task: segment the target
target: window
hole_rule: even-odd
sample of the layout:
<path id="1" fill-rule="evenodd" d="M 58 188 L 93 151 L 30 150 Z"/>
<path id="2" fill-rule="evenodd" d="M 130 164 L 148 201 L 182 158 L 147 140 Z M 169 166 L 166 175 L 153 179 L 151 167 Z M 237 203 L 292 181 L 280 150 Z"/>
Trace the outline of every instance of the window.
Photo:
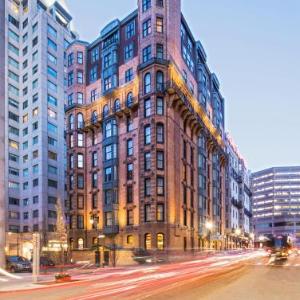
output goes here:
<path id="1" fill-rule="evenodd" d="M 35 37 L 32 42 L 32 47 L 36 46 L 38 43 L 38 37 Z"/>
<path id="2" fill-rule="evenodd" d="M 113 213 L 111 212 L 105 212 L 105 226 L 112 226 L 113 224 Z"/>
<path id="3" fill-rule="evenodd" d="M 19 76 L 13 72 L 9 70 L 8 71 L 8 77 L 12 79 L 17 82 L 19 82 Z M 24 80 L 23 81 L 24 83 Z"/>
<path id="4" fill-rule="evenodd" d="M 92 196 L 92 208 L 95 209 L 98 207 L 98 197 L 97 193 L 94 193 Z"/>
<path id="5" fill-rule="evenodd" d="M 164 73 L 161 71 L 157 71 L 156 76 L 156 87 L 157 91 L 163 91 L 164 89 Z"/>
<path id="6" fill-rule="evenodd" d="M 112 87 L 112 77 L 110 76 L 104 79 L 104 91 L 107 91 L 111 89 Z"/>
<path id="7" fill-rule="evenodd" d="M 163 170 L 164 168 L 164 152 L 162 151 L 157 151 L 157 169 L 159 170 Z"/>
<path id="8" fill-rule="evenodd" d="M 83 52 L 78 51 L 77 54 L 77 63 L 79 64 L 83 64 Z"/>
<path id="9" fill-rule="evenodd" d="M 47 85 L 48 85 L 48 89 L 54 92 L 57 92 L 57 85 L 52 82 L 48 80 Z"/>
<path id="10" fill-rule="evenodd" d="M 71 72 L 68 73 L 68 86 L 71 87 L 69 86 L 73 85 L 74 78 L 74 74 L 72 70 Z"/>
<path id="11" fill-rule="evenodd" d="M 57 146 L 57 140 L 53 138 L 48 136 L 48 144 L 52 146 Z"/>
<path id="12" fill-rule="evenodd" d="M 79 84 L 83 84 L 83 72 L 81 71 L 77 71 L 77 83 Z"/>
<path id="13" fill-rule="evenodd" d="M 19 28 L 19 21 L 18 21 L 13 17 L 10 15 L 8 15 L 8 21 L 12 24 L 17 28 Z"/>
<path id="14" fill-rule="evenodd" d="M 146 47 L 142 50 L 143 58 L 143 63 L 144 63 L 148 62 L 151 58 L 151 45 L 150 45 Z"/>
<path id="15" fill-rule="evenodd" d="M 117 156 L 117 145 L 115 144 L 110 144 L 112 145 L 105 146 L 105 158 L 106 162 L 108 160 L 115 159 Z"/>
<path id="16" fill-rule="evenodd" d="M 54 37 L 56 38 L 57 37 L 57 33 L 56 29 L 49 24 L 48 25 L 48 33 Z"/>
<path id="17" fill-rule="evenodd" d="M 14 67 L 14 68 L 19 69 L 19 62 L 12 58 L 13 57 L 8 57 L 8 64 Z"/>
<path id="18" fill-rule="evenodd" d="M 156 126 L 156 139 L 157 143 L 164 143 L 164 125 L 160 123 L 159 122 Z"/>
<path id="19" fill-rule="evenodd" d="M 108 105 L 105 105 L 103 108 L 103 118 L 107 117 L 109 114 L 109 109 Z"/>
<path id="20" fill-rule="evenodd" d="M 57 132 L 57 126 L 49 122 L 48 123 L 48 132 L 50 132 L 56 134 Z"/>
<path id="21" fill-rule="evenodd" d="M 127 142 L 127 156 L 132 156 L 133 154 L 133 141 L 132 139 L 128 139 Z"/>
<path id="22" fill-rule="evenodd" d="M 49 165 L 48 166 L 48 173 L 50 174 L 57 175 L 57 167 L 56 167 Z"/>
<path id="23" fill-rule="evenodd" d="M 97 96 L 96 89 L 92 89 L 94 90 L 91 90 L 90 98 L 92 102 L 95 101 Z"/>
<path id="24" fill-rule="evenodd" d="M 17 198 L 9 197 L 9 203 L 10 205 L 14 205 L 19 206 L 20 204 L 20 200 Z"/>
<path id="25" fill-rule="evenodd" d="M 144 194 L 146 197 L 151 196 L 151 182 L 150 178 L 145 178 L 144 189 Z"/>
<path id="26" fill-rule="evenodd" d="M 79 168 L 83 168 L 84 162 L 84 158 L 83 154 L 79 153 L 77 155 L 77 167 Z"/>
<path id="27" fill-rule="evenodd" d="M 116 99 L 114 103 L 114 111 L 117 112 L 121 110 L 121 106 L 120 101 L 119 99 Z"/>
<path id="28" fill-rule="evenodd" d="M 151 0 L 143 0 L 142 5 L 142 11 L 144 12 L 150 8 L 151 6 Z"/>
<path id="29" fill-rule="evenodd" d="M 128 164 L 127 165 L 127 180 L 132 180 L 133 178 L 133 165 L 134 164 L 130 163 Z"/>
<path id="30" fill-rule="evenodd" d="M 77 127 L 78 129 L 82 129 L 84 126 L 83 114 L 82 113 L 78 113 L 77 116 Z"/>
<path id="31" fill-rule="evenodd" d="M 48 94 L 48 100 L 47 98 L 48 104 L 54 105 L 52 106 L 57 106 L 57 99 L 54 97 Z"/>
<path id="32" fill-rule="evenodd" d="M 131 186 L 127 186 L 127 203 L 133 203 L 133 187 Z"/>
<path id="33" fill-rule="evenodd" d="M 57 71 L 52 68 L 49 66 L 48 65 L 47 70 L 48 75 L 53 76 L 51 77 L 57 78 Z"/>
<path id="34" fill-rule="evenodd" d="M 127 240 L 127 244 L 129 245 L 133 245 L 133 236 L 132 235 L 128 235 L 126 239 Z"/>
<path id="35" fill-rule="evenodd" d="M 145 222 L 150 222 L 151 220 L 151 204 L 145 204 L 144 210 Z"/>
<path id="36" fill-rule="evenodd" d="M 12 44 L 10 43 L 8 43 L 8 49 L 16 55 L 19 56 L 19 49 Z"/>
<path id="37" fill-rule="evenodd" d="M 37 60 L 38 56 L 38 51 L 35 51 L 32 55 L 32 60 L 33 62 Z"/>
<path id="38" fill-rule="evenodd" d="M 15 33 L 15 32 L 10 29 L 8 31 L 8 37 L 18 43 L 19 43 L 19 35 Z"/>
<path id="39" fill-rule="evenodd" d="M 97 172 L 93 172 L 92 175 L 92 188 L 97 188 L 98 184 L 98 176 Z"/>
<path id="40" fill-rule="evenodd" d="M 162 196 L 164 195 L 164 177 L 158 176 L 157 179 L 157 195 Z"/>
<path id="41" fill-rule="evenodd" d="M 131 107 L 133 103 L 133 96 L 132 92 L 129 92 L 127 95 L 126 103 L 127 107 Z"/>
<path id="42" fill-rule="evenodd" d="M 156 114 L 159 115 L 164 115 L 164 99 L 160 97 L 158 97 L 156 101 Z"/>
<path id="43" fill-rule="evenodd" d="M 129 116 L 127 119 L 127 132 L 131 132 L 133 129 L 133 121 Z"/>
<path id="44" fill-rule="evenodd" d="M 69 186 L 70 190 L 73 190 L 74 186 L 74 176 L 72 173 L 69 177 Z"/>
<path id="45" fill-rule="evenodd" d="M 73 130 L 74 128 L 74 118 L 73 114 L 70 114 L 68 120 L 69 120 L 68 124 L 69 122 L 69 130 Z"/>
<path id="46" fill-rule="evenodd" d="M 133 81 L 133 68 L 131 68 L 125 71 L 125 81 L 126 83 L 131 81 L 132 79 Z"/>
<path id="47" fill-rule="evenodd" d="M 74 61 L 74 53 L 73 52 L 69 54 L 68 57 L 68 65 L 69 67 L 73 65 Z"/>
<path id="48" fill-rule="evenodd" d="M 106 169 L 105 167 L 104 174 L 104 182 L 111 182 L 113 178 L 112 171 L 112 167 L 107 167 Z"/>
<path id="49" fill-rule="evenodd" d="M 126 38 L 128 39 L 135 35 L 135 20 L 132 21 L 126 25 Z"/>
<path id="50" fill-rule="evenodd" d="M 111 52 L 107 54 L 104 56 L 104 68 L 107 68 L 112 65 L 112 54 Z"/>
<path id="51" fill-rule="evenodd" d="M 105 204 L 107 205 L 113 203 L 113 191 L 111 190 L 106 190 L 104 194 L 105 200 Z"/>
<path id="52" fill-rule="evenodd" d="M 127 210 L 127 226 L 130 226 L 134 224 L 134 214 L 132 209 L 128 209 L 130 210 Z"/>
<path id="53" fill-rule="evenodd" d="M 33 210 L 33 218 L 38 218 L 39 216 L 39 210 Z"/>
<path id="54" fill-rule="evenodd" d="M 145 118 L 151 116 L 151 100 L 152 99 L 148 98 L 144 100 L 144 116 Z"/>
<path id="55" fill-rule="evenodd" d="M 92 48 L 91 55 L 91 59 L 92 63 L 99 60 L 99 48 L 94 48 L 93 50 Z"/>
<path id="56" fill-rule="evenodd" d="M 49 38 L 48 39 L 48 47 L 55 51 L 57 51 L 57 44 Z"/>
<path id="57" fill-rule="evenodd" d="M 28 52 L 28 47 L 26 46 L 27 47 L 23 48 L 22 52 L 24 57 Z"/>
<path id="58" fill-rule="evenodd" d="M 84 229 L 84 216 L 82 215 L 77 215 L 77 229 Z M 83 249 L 83 240 L 84 239 L 80 238 L 78 240 L 78 247 L 79 249 Z"/>
<path id="59" fill-rule="evenodd" d="M 150 125 L 146 125 L 144 128 L 144 144 L 147 145 L 151 143 L 151 129 Z"/>
<path id="60" fill-rule="evenodd" d="M 77 103 L 79 104 L 83 104 L 83 93 L 79 92 L 77 92 Z"/>
<path id="61" fill-rule="evenodd" d="M 70 169 L 73 169 L 74 167 L 74 155 L 72 154 L 70 154 L 69 159 L 69 165 Z"/>
<path id="62" fill-rule="evenodd" d="M 156 32 L 161 33 L 163 33 L 163 18 L 159 17 L 157 17 L 156 20 Z"/>
<path id="63" fill-rule="evenodd" d="M 84 176 L 82 174 L 78 174 L 77 177 L 77 188 L 79 189 L 83 189 L 84 187 Z"/>
<path id="64" fill-rule="evenodd" d="M 164 4 L 163 0 L 156 0 L 156 5 L 160 7 L 163 7 L 164 5 Z"/>
<path id="65" fill-rule="evenodd" d="M 105 125 L 105 138 L 109 138 L 109 137 L 117 135 L 117 126 L 116 121 L 117 120 L 113 119 L 108 121 L 107 122 Z"/>
<path id="66" fill-rule="evenodd" d="M 151 154 L 150 152 L 146 152 L 144 155 L 144 167 L 145 171 L 150 171 L 151 169 Z"/>
<path id="67" fill-rule="evenodd" d="M 146 73 L 144 76 L 144 94 L 147 94 L 151 92 L 151 75 L 150 73 Z"/>
<path id="68" fill-rule="evenodd" d="M 48 179 L 48 186 L 50 187 L 57 188 L 58 183 L 56 182 L 58 181 L 54 180 Z"/>
<path id="69" fill-rule="evenodd" d="M 97 167 L 98 163 L 98 158 L 97 151 L 94 151 L 92 154 L 92 167 Z"/>
<path id="70" fill-rule="evenodd" d="M 68 105 L 73 105 L 73 93 L 72 93 L 68 95 Z"/>
<path id="71" fill-rule="evenodd" d="M 33 187 L 39 186 L 38 185 L 38 178 L 37 178 L 33 180 Z"/>
<path id="72" fill-rule="evenodd" d="M 157 221 L 162 222 L 164 221 L 164 204 L 160 204 L 162 203 L 158 204 L 157 205 L 156 217 Z"/>
<path id="73" fill-rule="evenodd" d="M 125 61 L 129 60 L 133 57 L 134 51 L 134 45 L 135 44 L 131 43 L 125 46 L 124 55 Z"/>
<path id="74" fill-rule="evenodd" d="M 157 249 L 160 250 L 164 250 L 164 234 L 162 233 L 158 233 L 157 236 Z"/>
<path id="75" fill-rule="evenodd" d="M 144 23 L 143 21 L 142 29 L 143 33 L 143 37 L 146 37 L 151 34 L 151 19 L 146 20 Z"/>

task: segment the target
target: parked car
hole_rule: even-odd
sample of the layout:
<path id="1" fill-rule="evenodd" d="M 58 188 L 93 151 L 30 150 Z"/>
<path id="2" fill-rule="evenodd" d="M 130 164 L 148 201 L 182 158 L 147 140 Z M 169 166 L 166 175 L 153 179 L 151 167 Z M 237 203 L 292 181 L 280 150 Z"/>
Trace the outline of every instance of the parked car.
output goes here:
<path id="1" fill-rule="evenodd" d="M 50 258 L 43 256 L 41 256 L 40 259 L 40 266 L 45 267 L 54 267 L 55 265 L 55 263 Z M 32 264 L 32 259 L 30 260 L 31 262 Z"/>
<path id="2" fill-rule="evenodd" d="M 54 267 L 55 265 L 55 263 L 50 258 L 41 256 L 40 259 L 40 266 L 50 267 Z"/>
<path id="3" fill-rule="evenodd" d="M 7 262 L 7 270 L 13 273 L 18 272 L 32 272 L 32 266 L 29 260 L 21 256 L 8 256 L 6 260 Z"/>

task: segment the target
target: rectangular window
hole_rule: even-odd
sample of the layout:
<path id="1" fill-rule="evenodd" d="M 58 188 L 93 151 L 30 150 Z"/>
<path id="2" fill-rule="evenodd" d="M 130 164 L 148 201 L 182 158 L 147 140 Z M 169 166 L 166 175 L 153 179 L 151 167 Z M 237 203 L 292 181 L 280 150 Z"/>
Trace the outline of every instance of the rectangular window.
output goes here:
<path id="1" fill-rule="evenodd" d="M 156 111 L 157 115 L 164 115 L 164 99 L 160 97 L 158 97 L 156 101 Z"/>
<path id="2" fill-rule="evenodd" d="M 48 108 L 48 117 L 55 120 L 57 119 L 57 112 L 54 111 L 54 110 L 49 107 Z"/>
<path id="3" fill-rule="evenodd" d="M 54 105 L 52 106 L 57 106 L 57 99 L 54 97 L 48 94 L 48 100 L 47 98 L 48 104 Z"/>
<path id="4" fill-rule="evenodd" d="M 128 139 L 127 142 L 127 156 L 132 156 L 133 154 L 133 141 L 132 139 Z"/>
<path id="5" fill-rule="evenodd" d="M 57 30 L 49 24 L 48 23 L 48 28 L 47 29 L 49 30 L 47 30 L 49 34 L 56 38 L 57 36 Z"/>
<path id="6" fill-rule="evenodd" d="M 15 32 L 10 29 L 8 31 L 8 37 L 18 43 L 19 43 L 19 35 L 15 33 Z"/>
<path id="7" fill-rule="evenodd" d="M 150 10 L 151 4 L 151 0 L 143 0 L 142 3 L 142 11 L 144 12 L 148 10 L 149 8 Z"/>
<path id="8" fill-rule="evenodd" d="M 52 91 L 56 93 L 57 91 L 57 85 L 52 82 L 48 80 L 47 84 L 48 88 L 48 90 Z"/>
<path id="9" fill-rule="evenodd" d="M 151 142 L 151 129 L 150 125 L 146 125 L 144 128 L 144 143 L 145 145 L 149 145 Z"/>
<path id="10" fill-rule="evenodd" d="M 15 67 L 13 68 L 19 69 L 19 62 L 12 58 L 13 57 L 8 57 L 8 63 L 9 65 Z"/>
<path id="11" fill-rule="evenodd" d="M 142 50 L 143 56 L 143 63 L 145 63 L 151 59 L 151 45 L 150 45 L 146 47 Z"/>
<path id="12" fill-rule="evenodd" d="M 133 46 L 134 48 L 134 44 L 132 43 L 131 43 L 126 46 L 125 47 L 125 61 L 130 60 L 133 56 L 134 50 Z"/>
<path id="13" fill-rule="evenodd" d="M 130 210 L 127 210 L 127 226 L 132 226 L 134 223 L 134 214 L 132 209 L 128 209 Z"/>
<path id="14" fill-rule="evenodd" d="M 99 60 L 99 49 L 98 47 L 93 49 L 92 48 L 91 55 L 91 62 L 94 63 L 94 62 Z"/>
<path id="15" fill-rule="evenodd" d="M 146 37 L 151 34 L 151 19 L 149 19 L 144 22 L 143 23 L 142 27 L 143 37 Z"/>
<path id="16" fill-rule="evenodd" d="M 93 172 L 92 175 L 92 188 L 97 188 L 98 184 L 98 176 L 97 172 Z"/>
<path id="17" fill-rule="evenodd" d="M 77 215 L 77 229 L 84 229 L 84 216 L 82 215 Z"/>
<path id="18" fill-rule="evenodd" d="M 150 222 L 151 220 L 151 204 L 146 204 L 144 208 L 145 220 L 145 222 Z"/>
<path id="19" fill-rule="evenodd" d="M 48 127 L 47 125 L 48 131 L 49 132 L 56 134 L 57 132 L 57 126 L 49 122 L 48 123 Z"/>
<path id="20" fill-rule="evenodd" d="M 132 21 L 126 25 L 126 38 L 129 39 L 133 36 L 135 35 L 135 20 Z"/>
<path id="21" fill-rule="evenodd" d="M 19 21 L 18 21 L 13 17 L 10 15 L 8 15 L 8 21 L 12 24 L 17 28 L 19 28 Z"/>
<path id="22" fill-rule="evenodd" d="M 164 5 L 163 0 L 156 0 L 156 5 L 159 7 L 163 7 Z"/>
<path id="23" fill-rule="evenodd" d="M 158 176 L 157 179 L 157 195 L 159 196 L 163 196 L 164 194 L 164 177 Z"/>
<path id="24" fill-rule="evenodd" d="M 77 177 L 77 188 L 82 189 L 84 188 L 84 176 L 82 174 L 78 174 Z"/>
<path id="25" fill-rule="evenodd" d="M 144 187 L 144 193 L 145 197 L 147 197 L 151 196 L 151 179 L 149 178 L 145 178 Z"/>
<path id="26" fill-rule="evenodd" d="M 130 163 L 128 164 L 127 165 L 127 180 L 132 180 L 133 178 L 133 165 L 134 164 Z"/>
<path id="27" fill-rule="evenodd" d="M 156 32 L 159 33 L 163 33 L 163 18 L 159 17 L 157 17 L 156 20 Z"/>
<path id="28" fill-rule="evenodd" d="M 77 71 L 77 83 L 79 84 L 83 84 L 83 72 L 81 71 Z"/>
<path id="29" fill-rule="evenodd" d="M 48 66 L 47 69 L 47 71 L 48 75 L 53 76 L 51 77 L 57 78 L 57 71 L 52 68 L 53 67 Z"/>
<path id="30" fill-rule="evenodd" d="M 55 51 L 57 51 L 57 44 L 49 38 L 48 39 L 48 47 Z"/>
<path id="31" fill-rule="evenodd" d="M 131 186 L 127 186 L 127 203 L 133 203 L 133 187 Z"/>
<path id="32" fill-rule="evenodd" d="M 48 187 L 57 188 L 58 184 L 56 180 L 48 179 Z"/>
<path id="33" fill-rule="evenodd" d="M 83 93 L 79 92 L 77 92 L 77 103 L 79 104 L 83 104 Z"/>
<path id="34" fill-rule="evenodd" d="M 69 86 L 73 85 L 74 79 L 74 75 L 73 71 L 72 71 L 68 73 L 68 86 L 71 87 Z"/>
<path id="35" fill-rule="evenodd" d="M 144 116 L 145 118 L 151 116 L 151 99 L 149 98 L 147 99 L 145 99 L 144 102 Z"/>
<path id="36" fill-rule="evenodd" d="M 112 226 L 113 224 L 113 213 L 111 212 L 105 212 L 105 226 Z"/>
<path id="37" fill-rule="evenodd" d="M 12 52 L 18 56 L 19 56 L 19 49 L 12 44 L 10 43 L 8 43 L 8 49 Z"/>
<path id="38" fill-rule="evenodd" d="M 133 79 L 133 68 L 131 68 L 125 71 L 125 81 L 126 83 L 132 81 Z"/>
<path id="39" fill-rule="evenodd" d="M 77 54 L 77 63 L 79 64 L 83 64 L 83 52 L 78 51 Z"/>
<path id="40" fill-rule="evenodd" d="M 163 222 L 164 220 L 164 204 L 157 204 L 156 218 L 158 222 Z"/>
<path id="41" fill-rule="evenodd" d="M 38 37 L 35 37 L 32 42 L 32 47 L 36 46 L 38 43 Z"/>
<path id="42" fill-rule="evenodd" d="M 94 66 L 90 71 L 90 76 L 89 74 L 90 82 L 93 82 L 97 80 L 97 66 Z"/>
<path id="43" fill-rule="evenodd" d="M 111 182 L 113 178 L 112 173 L 112 167 L 107 167 L 106 169 L 105 167 L 104 182 Z"/>
<path id="44" fill-rule="evenodd" d="M 116 144 L 112 144 L 105 147 L 105 159 L 106 161 L 109 160 L 116 158 L 117 158 L 117 146 Z"/>
<path id="45" fill-rule="evenodd" d="M 156 57 L 159 59 L 164 59 L 164 51 L 163 44 L 157 44 L 156 47 Z"/>
<path id="46" fill-rule="evenodd" d="M 150 171 L 151 169 L 151 154 L 150 152 L 146 152 L 144 155 L 144 167 L 145 171 Z"/>
<path id="47" fill-rule="evenodd" d="M 74 53 L 73 52 L 69 54 L 68 57 L 68 65 L 69 67 L 73 65 L 74 61 Z"/>

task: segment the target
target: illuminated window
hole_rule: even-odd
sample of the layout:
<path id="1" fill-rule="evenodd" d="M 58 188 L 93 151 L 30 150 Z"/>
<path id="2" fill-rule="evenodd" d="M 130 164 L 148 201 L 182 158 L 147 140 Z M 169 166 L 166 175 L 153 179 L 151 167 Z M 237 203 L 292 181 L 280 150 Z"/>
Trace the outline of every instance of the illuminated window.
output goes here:
<path id="1" fill-rule="evenodd" d="M 84 242 L 83 238 L 79 238 L 78 241 L 78 249 L 82 250 L 84 247 Z"/>
<path id="2" fill-rule="evenodd" d="M 160 233 L 158 233 L 157 236 L 157 249 L 159 250 L 163 250 L 164 248 L 164 234 Z"/>
<path id="3" fill-rule="evenodd" d="M 151 235 L 150 233 L 146 233 L 144 239 L 145 249 L 147 250 L 151 249 Z"/>

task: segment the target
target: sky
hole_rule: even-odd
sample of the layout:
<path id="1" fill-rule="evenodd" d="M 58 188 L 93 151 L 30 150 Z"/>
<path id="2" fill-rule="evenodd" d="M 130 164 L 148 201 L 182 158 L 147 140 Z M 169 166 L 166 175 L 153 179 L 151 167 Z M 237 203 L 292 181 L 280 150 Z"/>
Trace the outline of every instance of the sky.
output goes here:
<path id="1" fill-rule="evenodd" d="M 216 74 L 220 82 L 222 95 L 225 99 L 225 110 L 226 130 L 234 140 L 241 154 L 245 158 L 248 167 L 254 172 L 271 166 L 300 165 L 300 30 L 300 0 L 250 0 L 182 0 L 182 10 L 196 40 L 200 40 L 204 47 L 208 57 L 208 63 L 210 70 Z M 75 28 L 82 40 L 91 41 L 97 38 L 101 29 L 112 20 L 116 18 L 121 19 L 125 17 L 137 7 L 137 0 L 66 0 L 75 24 Z"/>

